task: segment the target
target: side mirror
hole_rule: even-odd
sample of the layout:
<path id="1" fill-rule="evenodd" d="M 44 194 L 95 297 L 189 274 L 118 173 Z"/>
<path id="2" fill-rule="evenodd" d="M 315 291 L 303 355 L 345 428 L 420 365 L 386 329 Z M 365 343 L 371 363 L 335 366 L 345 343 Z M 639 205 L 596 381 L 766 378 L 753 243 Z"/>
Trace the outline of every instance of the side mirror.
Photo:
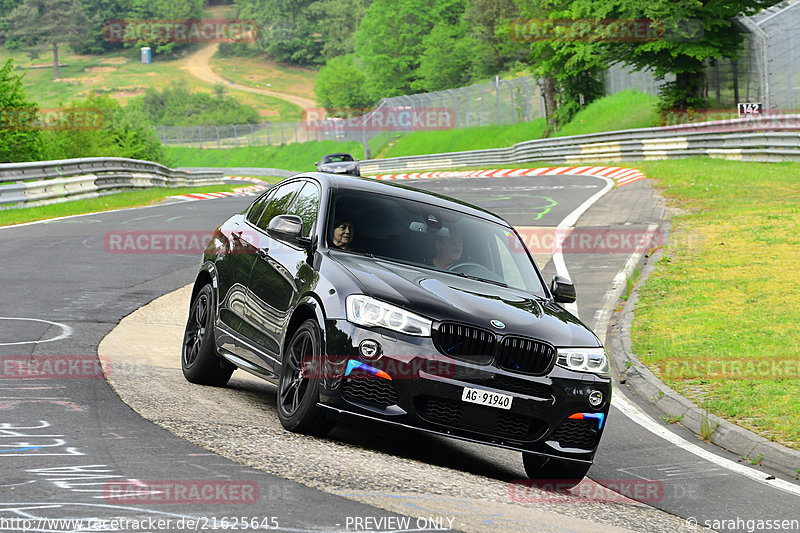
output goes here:
<path id="1" fill-rule="evenodd" d="M 267 229 L 267 233 L 276 239 L 291 242 L 299 242 L 303 240 L 302 235 L 302 221 L 300 217 L 296 215 L 278 215 L 271 219 Z"/>
<path id="2" fill-rule="evenodd" d="M 554 299 L 558 303 L 572 303 L 576 301 L 576 294 L 575 287 L 569 279 L 560 275 L 555 275 L 552 280 L 551 289 Z"/>

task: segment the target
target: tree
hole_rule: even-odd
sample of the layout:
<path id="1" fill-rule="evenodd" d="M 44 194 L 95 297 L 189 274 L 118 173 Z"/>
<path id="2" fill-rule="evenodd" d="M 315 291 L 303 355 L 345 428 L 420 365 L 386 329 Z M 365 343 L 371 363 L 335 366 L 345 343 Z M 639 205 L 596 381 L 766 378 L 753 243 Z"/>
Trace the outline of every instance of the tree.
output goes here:
<path id="1" fill-rule="evenodd" d="M 23 87 L 22 76 L 14 74 L 13 60 L 8 59 L 0 70 L 0 163 L 34 161 L 40 158 L 42 145 L 40 131 L 27 129 L 24 123 L 29 123 L 27 119 L 23 121 L 23 117 L 34 117 L 38 112 L 38 105 L 28 102 Z"/>
<path id="2" fill-rule="evenodd" d="M 508 64 L 517 61 L 524 61 L 527 57 L 526 51 L 519 46 L 509 46 L 507 29 L 511 20 L 519 17 L 519 8 L 514 0 L 470 0 L 464 19 L 478 43 L 475 49 L 475 59 L 473 67 L 475 71 L 475 76 L 479 78 L 495 74 L 504 68 Z"/>
<path id="3" fill-rule="evenodd" d="M 631 65 L 638 70 L 651 68 L 656 76 L 662 78 L 668 74 L 675 74 L 675 82 L 667 85 L 662 94 L 661 108 L 688 108 L 706 105 L 706 90 L 704 62 L 709 59 L 734 58 L 739 54 L 743 36 L 737 31 L 733 21 L 738 14 L 750 15 L 762 9 L 778 3 L 778 0 L 687 0 L 678 2 L 671 0 L 573 0 L 572 10 L 573 16 L 597 19 L 650 19 L 663 33 L 654 39 L 643 42 L 606 42 L 603 46 L 610 56 Z"/>
<path id="4" fill-rule="evenodd" d="M 58 51 L 58 45 L 84 35 L 88 22 L 77 0 L 26 0 L 14 10 L 7 19 L 8 24 L 7 37 L 12 38 L 20 38 L 26 46 L 51 48 L 53 53 L 54 73 L 54 79 L 60 79 Z"/>
<path id="5" fill-rule="evenodd" d="M 308 10 L 315 20 L 322 45 L 320 59 L 326 61 L 336 57 L 353 53 L 355 49 L 355 34 L 372 0 L 317 0 L 309 5 Z"/>
<path id="6" fill-rule="evenodd" d="M 316 14 L 309 8 L 316 0 L 238 0 L 239 18 L 256 20 L 259 28 L 257 46 L 277 61 L 308 66 L 322 63 L 321 53 L 323 44 L 318 32 Z"/>
<path id="7" fill-rule="evenodd" d="M 541 78 L 541 87 L 548 126 L 555 129 L 561 124 L 568 122 L 580 108 L 580 95 L 584 96 L 584 103 L 588 103 L 605 93 L 600 78 L 606 67 L 605 55 L 599 38 L 595 33 L 578 31 L 582 22 L 573 17 L 571 0 L 542 0 L 534 4 L 526 0 L 516 0 L 520 10 L 520 19 L 508 27 L 509 39 L 525 45 L 529 50 L 534 73 Z M 557 21 L 572 21 L 562 26 L 557 25 Z"/>
<path id="8" fill-rule="evenodd" d="M 45 158 L 50 159 L 59 159 L 83 157 L 125 157 L 166 163 L 165 152 L 153 127 L 142 115 L 132 108 L 123 107 L 115 100 L 106 95 L 93 95 L 86 100 L 73 102 L 64 108 L 65 112 L 76 111 L 99 112 L 102 116 L 102 122 L 98 128 L 92 129 L 65 131 L 45 131 Z"/>
<path id="9" fill-rule="evenodd" d="M 351 116 L 359 114 L 363 110 L 371 106 L 374 102 L 365 89 L 366 83 L 366 77 L 358 67 L 356 58 L 352 54 L 331 59 L 320 71 L 316 79 L 314 89 L 319 103 L 331 116 Z"/>
<path id="10" fill-rule="evenodd" d="M 418 70 L 421 58 L 426 49 L 425 38 L 438 23 L 456 25 L 467 8 L 467 0 L 404 0 L 400 3 L 396 0 L 375 0 L 368 9 L 356 35 L 356 54 L 363 63 L 373 97 L 387 97 L 411 93 L 414 89 L 414 83 L 419 77 Z"/>
<path id="11" fill-rule="evenodd" d="M 128 2 L 131 6 L 128 12 L 128 17 L 134 20 L 167 20 L 172 21 L 197 20 L 203 18 L 203 0 L 129 0 Z M 150 42 L 140 41 L 132 46 L 150 46 L 157 52 L 171 53 L 180 44 L 172 41 L 162 42 Z M 85 2 L 94 2 L 98 0 L 81 0 Z M 107 0 L 100 0 L 102 3 Z"/>
<path id="12" fill-rule="evenodd" d="M 456 25 L 440 22 L 434 27 L 430 34 L 424 37 L 423 41 L 424 51 L 419 59 L 419 67 L 417 71 L 417 79 L 411 85 L 415 90 L 424 92 L 437 91 L 467 85 L 471 80 L 476 57 L 476 51 L 479 45 L 476 39 L 470 35 L 466 22 L 462 19 Z"/>

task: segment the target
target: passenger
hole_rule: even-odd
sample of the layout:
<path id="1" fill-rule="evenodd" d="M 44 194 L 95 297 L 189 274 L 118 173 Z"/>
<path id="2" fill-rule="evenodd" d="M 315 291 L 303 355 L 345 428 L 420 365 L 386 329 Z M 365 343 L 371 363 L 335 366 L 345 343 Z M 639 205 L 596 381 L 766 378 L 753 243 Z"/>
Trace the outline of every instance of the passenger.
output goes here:
<path id="1" fill-rule="evenodd" d="M 458 230 L 450 227 L 448 236 L 444 237 L 437 237 L 434 243 L 436 254 L 432 262 L 435 267 L 442 269 L 450 269 L 460 261 L 463 248 L 463 234 Z"/>
<path id="2" fill-rule="evenodd" d="M 341 219 L 336 222 L 334 226 L 332 241 L 333 245 L 339 249 L 344 250 L 351 250 L 351 248 L 355 233 L 354 224 L 350 219 Z"/>

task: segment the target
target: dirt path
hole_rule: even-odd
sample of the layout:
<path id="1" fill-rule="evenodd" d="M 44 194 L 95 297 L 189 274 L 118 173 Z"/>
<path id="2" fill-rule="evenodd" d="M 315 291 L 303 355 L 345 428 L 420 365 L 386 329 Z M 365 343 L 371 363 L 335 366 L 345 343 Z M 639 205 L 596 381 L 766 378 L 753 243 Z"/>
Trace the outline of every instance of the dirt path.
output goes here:
<path id="1" fill-rule="evenodd" d="M 230 88 L 257 94 L 261 94 L 285 100 L 299 106 L 304 110 L 308 110 L 317 108 L 316 104 L 313 100 L 300 96 L 268 90 L 255 88 L 242 85 L 229 81 L 213 72 L 210 65 L 209 61 L 218 48 L 218 43 L 214 43 L 188 56 L 181 67 L 197 78 L 211 84 L 215 84 L 220 83 Z"/>

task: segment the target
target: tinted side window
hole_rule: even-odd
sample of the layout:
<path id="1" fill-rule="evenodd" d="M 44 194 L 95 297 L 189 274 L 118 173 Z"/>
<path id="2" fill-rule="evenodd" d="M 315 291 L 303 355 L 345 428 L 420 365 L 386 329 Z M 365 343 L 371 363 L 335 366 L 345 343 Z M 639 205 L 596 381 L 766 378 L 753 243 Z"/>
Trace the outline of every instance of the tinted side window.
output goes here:
<path id="1" fill-rule="evenodd" d="M 320 201 L 320 188 L 314 183 L 310 182 L 306 182 L 306 184 L 297 196 L 289 213 L 297 215 L 302 219 L 303 225 L 302 236 L 308 237 L 316 220 Z"/>
<path id="2" fill-rule="evenodd" d="M 296 181 L 277 188 L 274 194 L 264 210 L 262 215 L 257 225 L 260 229 L 264 230 L 268 227 L 270 220 L 276 216 L 287 213 L 290 206 L 295 195 L 305 182 L 303 181 Z"/>
<path id="3" fill-rule="evenodd" d="M 249 212 L 247 216 L 247 220 L 253 224 L 256 224 L 263 212 L 267 204 L 276 190 L 274 188 L 264 193 L 260 198 L 255 201 Z"/>

